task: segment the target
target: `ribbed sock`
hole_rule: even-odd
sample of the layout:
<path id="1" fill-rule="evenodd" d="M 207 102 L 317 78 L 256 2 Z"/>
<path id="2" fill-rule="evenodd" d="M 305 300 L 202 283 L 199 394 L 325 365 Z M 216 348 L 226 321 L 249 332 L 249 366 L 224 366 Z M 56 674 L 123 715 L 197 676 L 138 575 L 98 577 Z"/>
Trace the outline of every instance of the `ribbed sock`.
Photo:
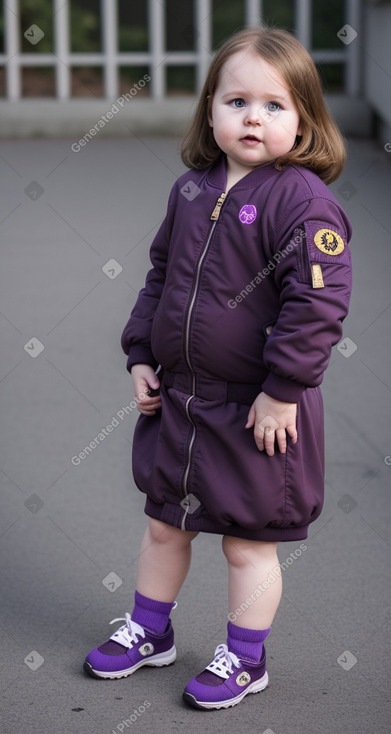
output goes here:
<path id="1" fill-rule="evenodd" d="M 175 603 L 167 603 L 158 601 L 144 596 L 135 590 L 135 605 L 131 616 L 132 620 L 151 631 L 157 634 L 163 634 L 167 626 L 170 613 Z"/>
<path id="2" fill-rule="evenodd" d="M 262 656 L 263 644 L 272 629 L 261 630 L 242 628 L 228 621 L 227 628 L 227 644 L 228 650 L 236 654 L 238 658 L 259 662 Z"/>

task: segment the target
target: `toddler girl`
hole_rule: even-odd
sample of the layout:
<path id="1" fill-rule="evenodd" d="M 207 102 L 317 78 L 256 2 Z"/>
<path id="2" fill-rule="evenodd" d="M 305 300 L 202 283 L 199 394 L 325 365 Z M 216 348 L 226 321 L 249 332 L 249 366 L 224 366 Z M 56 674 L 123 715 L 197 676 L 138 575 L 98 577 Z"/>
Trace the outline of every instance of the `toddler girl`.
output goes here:
<path id="1" fill-rule="evenodd" d="M 170 614 L 190 566 L 191 542 L 200 531 L 222 535 L 222 546 L 228 565 L 228 633 L 226 643 L 217 645 L 213 661 L 185 686 L 184 700 L 196 709 L 224 709 L 267 687 L 265 642 L 281 597 L 281 576 L 277 555 L 278 541 L 302 541 L 322 509 L 324 488 L 323 412 L 320 385 L 334 345 L 342 336 L 341 324 L 347 313 L 351 287 L 349 241 L 351 230 L 348 218 L 326 185 L 340 174 L 346 157 L 342 138 L 325 105 L 316 68 L 309 54 L 293 36 L 281 30 L 252 27 L 237 34 L 222 45 L 212 62 L 191 128 L 183 144 L 182 159 L 190 169 L 172 187 L 166 216 L 151 246 L 151 269 L 121 338 L 140 411 L 133 442 L 133 473 L 138 488 L 146 494 L 147 527 L 140 552 L 134 610 L 109 640 L 86 656 L 85 671 L 98 678 L 121 678 L 146 665 L 161 666 L 175 662 L 176 652 Z"/>

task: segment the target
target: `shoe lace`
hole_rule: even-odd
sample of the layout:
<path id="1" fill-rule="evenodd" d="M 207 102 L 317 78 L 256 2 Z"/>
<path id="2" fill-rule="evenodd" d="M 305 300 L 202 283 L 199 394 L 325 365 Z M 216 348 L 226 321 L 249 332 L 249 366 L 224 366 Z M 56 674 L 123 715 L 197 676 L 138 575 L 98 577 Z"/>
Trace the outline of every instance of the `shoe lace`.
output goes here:
<path id="1" fill-rule="evenodd" d="M 109 638 L 131 649 L 132 645 L 138 642 L 138 637 L 145 638 L 145 631 L 143 627 L 131 619 L 131 616 L 127 611 L 124 618 L 115 618 L 109 623 L 111 624 L 122 621 L 126 622 Z"/>
<path id="2" fill-rule="evenodd" d="M 240 668 L 240 663 L 238 657 L 233 653 L 229 651 L 226 644 L 220 644 L 216 647 L 214 660 L 208 665 L 206 669 L 225 679 L 226 679 L 233 673 L 233 666 Z"/>

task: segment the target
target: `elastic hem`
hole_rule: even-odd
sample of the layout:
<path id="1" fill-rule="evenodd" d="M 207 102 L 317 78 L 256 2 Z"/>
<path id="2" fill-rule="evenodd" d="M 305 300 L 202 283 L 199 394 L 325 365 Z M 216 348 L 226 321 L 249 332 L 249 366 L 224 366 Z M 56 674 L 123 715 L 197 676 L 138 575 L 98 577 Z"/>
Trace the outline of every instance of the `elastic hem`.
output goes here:
<path id="1" fill-rule="evenodd" d="M 161 380 L 167 387 L 171 387 L 188 395 L 194 394 L 201 399 L 211 401 L 232 402 L 251 406 L 255 399 L 261 391 L 261 382 L 257 383 L 241 383 L 229 382 L 206 377 L 200 374 L 182 373 L 176 373 L 163 369 Z"/>
<path id="2" fill-rule="evenodd" d="M 203 532 L 236 537 L 253 540 L 276 542 L 286 542 L 306 539 L 308 536 L 308 525 L 298 527 L 278 528 L 268 527 L 253 529 L 243 528 L 237 525 L 223 525 L 201 516 L 196 512 L 193 514 L 187 514 L 185 524 L 182 528 L 183 510 L 180 506 L 168 503 L 155 503 L 147 496 L 144 510 L 145 514 L 156 519 L 178 528 L 196 532 Z"/>

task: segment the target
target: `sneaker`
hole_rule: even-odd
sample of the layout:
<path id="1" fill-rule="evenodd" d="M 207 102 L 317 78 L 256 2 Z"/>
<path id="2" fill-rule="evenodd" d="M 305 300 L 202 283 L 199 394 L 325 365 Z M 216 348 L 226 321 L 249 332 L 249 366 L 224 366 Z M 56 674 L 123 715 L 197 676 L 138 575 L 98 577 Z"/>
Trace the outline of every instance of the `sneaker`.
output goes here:
<path id="1" fill-rule="evenodd" d="M 154 634 L 131 620 L 131 615 L 127 612 L 124 618 L 115 619 L 110 622 L 126 621 L 110 638 L 107 642 L 91 651 L 87 656 L 83 666 L 86 673 L 95 678 L 116 679 L 129 676 L 139 668 L 143 666 L 161 666 L 168 665 L 174 662 L 176 658 L 176 649 L 174 643 L 174 633 L 170 619 L 163 635 Z"/>
<path id="2" fill-rule="evenodd" d="M 184 701 L 192 707 L 205 710 L 227 708 L 236 705 L 249 693 L 256 693 L 266 688 L 268 684 L 268 675 L 266 671 L 266 653 L 264 647 L 262 657 L 259 663 L 240 659 L 233 653 L 229 651 L 226 644 L 221 644 L 216 647 L 214 660 L 198 675 L 187 684 L 183 694 Z"/>

